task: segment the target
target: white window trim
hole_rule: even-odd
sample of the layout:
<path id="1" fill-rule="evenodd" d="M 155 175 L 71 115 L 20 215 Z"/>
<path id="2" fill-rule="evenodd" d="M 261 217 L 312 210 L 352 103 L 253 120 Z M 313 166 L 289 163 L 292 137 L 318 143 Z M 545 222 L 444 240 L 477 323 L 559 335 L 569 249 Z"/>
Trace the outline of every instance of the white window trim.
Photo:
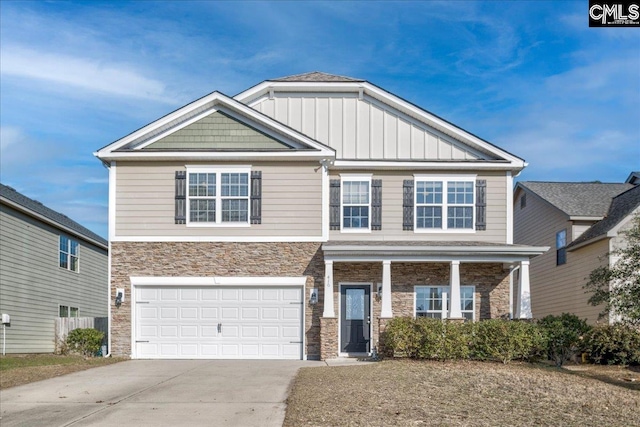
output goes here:
<path id="1" fill-rule="evenodd" d="M 413 310 L 413 317 L 417 319 L 417 288 L 443 288 L 443 298 L 445 301 L 445 308 L 441 312 L 441 318 L 445 320 L 448 316 L 449 309 L 450 291 L 450 285 L 414 285 L 413 299 L 414 303 Z M 472 321 L 476 321 L 476 285 L 460 285 L 461 289 L 464 288 L 473 288 L 473 296 Z M 469 310 L 461 310 L 463 314 L 469 312 Z M 437 312 L 436 310 L 431 312 Z"/>
<path id="2" fill-rule="evenodd" d="M 372 174 L 341 174 L 340 177 L 341 181 L 340 190 L 340 231 L 343 233 L 371 233 L 371 225 L 372 211 L 371 205 L 372 197 L 371 188 Z M 344 207 L 343 203 L 344 183 L 353 181 L 364 181 L 368 182 L 369 188 L 369 194 L 368 211 L 369 213 L 368 228 L 344 228 Z"/>
<path id="3" fill-rule="evenodd" d="M 68 304 L 58 304 L 58 318 L 76 318 L 80 317 L 80 312 L 79 307 L 72 306 Z M 65 317 L 61 317 L 60 315 L 60 311 L 61 307 L 66 307 L 67 309 L 67 316 Z M 71 309 L 73 308 L 77 310 L 77 316 L 71 316 Z"/>
<path id="4" fill-rule="evenodd" d="M 186 227 L 204 227 L 227 228 L 250 227 L 251 205 L 251 166 L 218 167 L 214 166 L 209 167 L 195 166 L 186 165 L 187 174 L 186 179 Z M 190 219 L 190 202 L 191 198 L 189 195 L 189 175 L 193 173 L 216 173 L 216 194 L 215 198 L 216 204 L 216 222 L 192 222 Z M 246 198 L 248 202 L 247 217 L 247 222 L 222 222 L 222 202 L 221 187 L 222 183 L 221 176 L 222 173 L 246 173 L 248 176 L 248 194 Z"/>
<path id="5" fill-rule="evenodd" d="M 477 175 L 473 174 L 465 175 L 434 175 L 414 174 L 414 233 L 459 233 L 464 234 L 475 233 L 476 209 L 476 205 L 475 201 L 476 195 L 476 181 Z M 442 228 L 421 228 L 417 227 L 418 216 L 417 215 L 418 208 L 417 197 L 417 183 L 420 181 L 438 181 L 442 182 L 443 198 L 442 205 Z M 448 183 L 456 181 L 472 182 L 473 194 L 473 202 L 470 206 L 472 209 L 472 227 L 467 229 L 452 228 L 448 228 L 448 196 Z"/>
<path id="6" fill-rule="evenodd" d="M 78 240 L 76 240 L 66 235 L 60 234 L 58 241 L 58 267 L 64 270 L 80 274 L 80 267 L 79 263 L 80 257 L 80 248 L 81 246 Z M 75 257 L 77 261 L 76 262 L 76 268 L 74 271 L 71 267 L 71 259 L 72 255 L 70 249 L 71 243 L 72 241 L 77 243 L 77 249 Z M 67 254 L 67 266 L 66 268 L 60 265 L 60 253 L 63 252 Z M 64 236 L 67 240 L 67 247 L 65 251 L 60 250 L 60 239 Z"/>

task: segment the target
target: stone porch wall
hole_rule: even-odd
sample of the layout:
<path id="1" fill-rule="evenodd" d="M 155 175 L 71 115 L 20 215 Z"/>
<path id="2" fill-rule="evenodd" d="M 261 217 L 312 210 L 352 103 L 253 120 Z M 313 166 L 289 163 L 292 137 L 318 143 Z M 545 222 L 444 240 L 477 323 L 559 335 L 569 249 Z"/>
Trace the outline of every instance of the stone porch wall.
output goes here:
<path id="1" fill-rule="evenodd" d="M 305 332 L 306 351 L 308 358 L 320 358 L 320 318 L 323 310 L 322 303 L 312 306 L 308 303 L 309 289 L 319 288 L 321 302 L 324 276 L 324 262 L 319 243 L 221 243 L 199 242 L 113 242 L 111 248 L 112 266 L 111 295 L 115 295 L 116 288 L 125 288 L 126 298 L 120 307 L 116 307 L 112 298 L 111 305 L 112 323 L 111 327 L 112 339 L 111 353 L 115 356 L 131 356 L 131 291 L 130 276 L 306 276 L 307 280 L 303 298 L 305 302 Z"/>

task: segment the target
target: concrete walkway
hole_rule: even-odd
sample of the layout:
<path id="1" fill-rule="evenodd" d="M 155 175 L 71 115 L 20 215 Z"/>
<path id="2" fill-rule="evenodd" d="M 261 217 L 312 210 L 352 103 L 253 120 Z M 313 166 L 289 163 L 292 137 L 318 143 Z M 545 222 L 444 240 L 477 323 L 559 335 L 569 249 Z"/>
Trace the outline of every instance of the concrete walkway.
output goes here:
<path id="1" fill-rule="evenodd" d="M 20 426 L 141 426 L 281 426 L 285 415 L 285 402 L 290 384 L 299 367 L 326 366 L 325 362 L 297 361 L 165 360 L 148 361 L 132 360 L 8 389 L 0 392 L 1 427 Z"/>

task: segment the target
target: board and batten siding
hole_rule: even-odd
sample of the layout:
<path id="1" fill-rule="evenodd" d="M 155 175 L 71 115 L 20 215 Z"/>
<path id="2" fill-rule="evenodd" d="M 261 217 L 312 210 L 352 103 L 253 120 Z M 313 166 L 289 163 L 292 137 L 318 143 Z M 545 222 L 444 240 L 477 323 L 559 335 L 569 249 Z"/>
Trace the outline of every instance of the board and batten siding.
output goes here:
<path id="1" fill-rule="evenodd" d="M 586 282 L 590 272 L 595 268 L 608 262 L 605 256 L 608 251 L 608 238 L 574 251 L 568 251 L 565 264 L 556 266 L 556 233 L 564 229 L 567 233 L 567 245 L 576 238 L 573 234 L 576 230 L 567 215 L 533 193 L 527 192 L 526 206 L 521 208 L 520 199 L 522 195 L 521 189 L 514 200 L 514 243 L 550 247 L 549 251 L 532 259 L 530 266 L 530 280 L 533 318 L 541 318 L 547 315 L 559 315 L 563 313 L 572 313 L 593 323 L 597 321 L 601 307 L 593 307 L 588 302 L 589 296 L 582 287 Z M 578 227 L 579 232 L 585 231 Z"/>
<path id="2" fill-rule="evenodd" d="M 340 240 L 344 241 L 355 240 L 402 241 L 418 240 L 445 241 L 451 240 L 460 241 L 476 241 L 496 243 L 506 243 L 507 191 L 511 191 L 507 187 L 506 174 L 497 172 L 484 172 L 476 176 L 476 179 L 486 179 L 486 230 L 478 231 L 471 233 L 443 233 L 407 231 L 403 230 L 403 180 L 415 178 L 413 173 L 397 171 L 377 171 L 372 174 L 372 179 L 382 179 L 382 230 L 374 230 L 369 233 L 353 232 L 343 232 L 339 230 L 330 230 L 329 240 Z M 362 174 L 362 171 L 343 171 L 339 173 L 331 172 L 330 179 L 338 179 L 349 174 Z M 456 175 L 465 175 L 460 171 L 441 171 L 432 173 L 437 176 Z M 415 174 L 429 174 L 429 171 L 416 171 Z"/>
<path id="3" fill-rule="evenodd" d="M 304 94 L 283 92 L 274 94 L 273 98 L 265 98 L 252 105 L 253 108 L 336 150 L 337 159 L 390 160 L 465 160 L 482 158 L 479 154 L 472 151 L 452 138 L 430 128 L 416 120 L 403 114 L 389 106 L 367 96 L 359 99 L 357 94 L 348 93 L 340 94 L 312 93 Z"/>
<path id="4" fill-rule="evenodd" d="M 0 208 L 0 312 L 11 315 L 11 326 L 6 328 L 6 353 L 48 353 L 54 351 L 55 328 L 54 323 L 59 314 L 59 305 L 78 307 L 80 317 L 107 317 L 108 293 L 108 266 L 107 251 L 54 228 L 3 204 Z M 59 267 L 59 237 L 62 233 L 79 243 L 79 272 L 70 271 Z"/>
<path id="5" fill-rule="evenodd" d="M 241 227 L 190 227 L 184 224 L 175 224 L 175 171 L 186 169 L 184 163 L 156 162 L 118 162 L 116 169 L 116 237 L 139 236 L 174 236 L 178 237 L 211 236 L 233 237 L 238 236 L 253 237 L 322 236 L 322 172 L 318 163 L 286 163 L 251 163 L 251 169 L 262 172 L 262 223 Z M 225 163 L 217 165 L 192 162 L 188 162 L 189 166 L 233 167 L 234 163 Z"/>

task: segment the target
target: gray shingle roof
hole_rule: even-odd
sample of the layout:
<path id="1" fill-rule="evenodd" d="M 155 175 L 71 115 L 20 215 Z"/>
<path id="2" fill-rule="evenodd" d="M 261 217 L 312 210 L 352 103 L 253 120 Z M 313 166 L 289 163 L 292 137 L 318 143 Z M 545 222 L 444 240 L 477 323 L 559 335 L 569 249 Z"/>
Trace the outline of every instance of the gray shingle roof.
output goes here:
<path id="1" fill-rule="evenodd" d="M 64 215 L 45 206 L 41 203 L 25 196 L 11 187 L 0 184 L 0 196 L 26 209 L 42 216 L 61 226 L 65 227 L 76 233 L 81 237 L 97 242 L 108 247 L 108 241 L 76 222 Z"/>
<path id="2" fill-rule="evenodd" d="M 359 79 L 343 76 L 314 71 L 312 72 L 288 76 L 287 76 L 281 78 L 271 79 L 267 81 L 280 82 L 363 82 L 366 80 Z"/>
<path id="3" fill-rule="evenodd" d="M 573 182 L 543 182 L 525 181 L 518 184 L 529 190 L 570 216 L 599 217 L 603 217 L 607 214 L 612 198 L 625 191 L 633 187 L 633 185 L 626 183 L 595 183 Z"/>
<path id="4" fill-rule="evenodd" d="M 640 205 L 640 184 L 614 197 L 610 204 L 607 214 L 605 218 L 597 222 L 570 244 L 566 248 L 571 248 L 594 238 L 604 235 L 629 215 Z"/>

